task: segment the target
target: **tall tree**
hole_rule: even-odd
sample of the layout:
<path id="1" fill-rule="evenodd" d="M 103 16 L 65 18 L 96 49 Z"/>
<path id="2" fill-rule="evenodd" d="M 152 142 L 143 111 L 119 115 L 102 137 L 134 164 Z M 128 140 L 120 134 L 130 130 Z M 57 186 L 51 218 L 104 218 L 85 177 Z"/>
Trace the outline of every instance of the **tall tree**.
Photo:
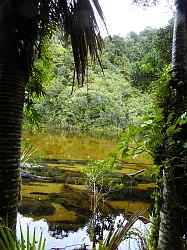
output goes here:
<path id="1" fill-rule="evenodd" d="M 102 46 L 102 41 L 95 16 L 95 12 L 99 16 L 102 22 L 104 22 L 103 14 L 101 9 L 97 0 L 24 0 L 2 0 L 0 3 L 0 29 L 1 33 L 0 44 L 0 216 L 4 221 L 8 221 L 10 227 L 15 228 L 16 221 L 19 186 L 20 171 L 19 167 L 20 159 L 20 149 L 22 130 L 22 124 L 23 108 L 25 93 L 25 88 L 33 66 L 34 59 L 39 56 L 46 38 L 49 39 L 55 29 L 60 28 L 64 37 L 71 40 L 75 62 L 75 66 L 78 77 L 78 81 L 80 81 L 79 73 L 82 73 L 82 82 L 84 78 L 88 52 L 94 59 L 98 57 L 98 53 Z"/>
<path id="2" fill-rule="evenodd" d="M 183 249 L 183 239 L 186 240 L 187 232 L 187 214 L 186 209 L 187 191 L 186 176 L 187 172 L 186 151 L 185 143 L 187 139 L 185 131 L 186 129 L 186 123 L 179 127 L 179 133 L 171 134 L 166 140 L 164 144 L 164 152 L 165 156 L 163 160 L 163 200 L 160 215 L 160 226 L 158 242 L 158 249 Z M 171 98 L 164 108 L 165 116 L 168 116 L 172 117 L 170 121 L 167 120 L 166 128 L 173 126 L 179 118 L 185 119 L 185 113 L 187 109 L 187 4 L 186 0 L 175 0 L 175 4 L 176 8 L 175 13 L 174 32 L 172 54 L 172 79 L 168 90 L 171 94 Z"/>
<path id="3" fill-rule="evenodd" d="M 155 240 L 154 248 L 163 250 L 166 249 L 186 249 L 185 247 L 187 239 L 187 207 L 186 203 L 187 197 L 187 182 L 186 178 L 187 174 L 186 149 L 186 143 L 187 139 L 186 130 L 187 90 L 187 0 L 175 0 L 175 15 L 173 36 L 172 57 L 172 66 L 171 79 L 168 84 L 166 94 L 162 94 L 163 100 L 159 104 L 163 114 L 164 120 L 162 126 L 161 135 L 166 137 L 163 143 L 164 144 L 159 146 L 154 153 L 155 154 L 156 164 L 161 165 L 160 177 L 158 183 L 160 187 L 160 192 L 155 199 L 157 210 L 157 223 L 158 233 Z M 156 3 L 156 0 L 135 0 L 136 3 L 142 3 L 146 5 L 150 3 Z"/>

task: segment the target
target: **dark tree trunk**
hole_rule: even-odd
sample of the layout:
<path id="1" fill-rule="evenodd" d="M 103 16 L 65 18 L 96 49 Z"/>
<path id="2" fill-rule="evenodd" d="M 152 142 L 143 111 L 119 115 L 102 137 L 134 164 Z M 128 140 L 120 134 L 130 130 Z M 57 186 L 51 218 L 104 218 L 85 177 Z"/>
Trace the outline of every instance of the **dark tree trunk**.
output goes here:
<path id="1" fill-rule="evenodd" d="M 179 118 L 187 112 L 187 0 L 175 0 L 176 8 L 175 19 L 174 34 L 173 45 L 172 58 L 174 86 L 175 95 L 174 100 L 174 106 L 173 111 Z M 185 239 L 185 249 L 187 246 L 187 184 L 187 151 L 183 144 L 187 141 L 187 124 L 184 124 L 181 128 L 180 133 L 176 135 L 175 141 L 181 143 L 176 143 L 175 152 L 174 166 L 175 166 L 174 172 L 175 178 L 174 178 L 177 196 L 178 207 L 180 216 L 179 219 L 179 228 L 181 238 Z"/>
<path id="2" fill-rule="evenodd" d="M 171 166 L 167 167 L 165 166 L 163 177 L 163 202 L 162 207 L 160 213 L 160 225 L 158 243 L 158 249 L 163 250 L 168 250 L 168 249 L 172 250 L 176 249 L 177 250 L 182 249 L 181 235 L 180 224 L 181 222 L 179 206 L 177 199 L 176 188 L 174 184 L 174 178 L 172 170 L 173 170 Z"/>
<path id="3" fill-rule="evenodd" d="M 25 83 L 26 77 L 23 72 L 18 66 L 18 61 L 8 60 L 3 60 L 1 57 L 0 62 L 0 216 L 4 222 L 8 222 L 8 224 L 11 228 L 15 228 L 16 222 L 19 188 L 20 172 L 19 168 L 20 158 L 21 134 L 22 134 L 21 129 L 23 110 Z"/>
<path id="4" fill-rule="evenodd" d="M 187 193 L 186 182 L 187 167 L 186 160 L 186 151 L 183 146 L 186 139 L 186 125 L 182 125 L 180 133 L 169 136 L 164 145 L 164 149 L 165 158 L 163 164 L 164 168 L 163 173 L 163 202 L 160 214 L 160 226 L 158 244 L 158 249 L 164 250 L 165 249 L 172 249 L 176 250 L 183 249 L 183 240 L 187 231 L 186 223 L 187 219 L 186 208 Z M 175 2 L 176 6 L 174 32 L 172 54 L 172 61 L 173 69 L 172 73 L 173 79 L 171 83 L 169 91 L 173 94 L 170 103 L 165 104 L 166 115 L 173 114 L 173 119 L 169 124 L 165 124 L 169 127 L 186 111 L 187 99 L 187 32 L 187 4 L 186 0 L 176 0 Z"/>
<path id="5" fill-rule="evenodd" d="M 22 131 L 22 124 L 23 108 L 25 92 L 25 86 L 27 82 L 31 65 L 33 42 L 32 38 L 35 34 L 35 25 L 33 24 L 34 16 L 30 15 L 33 11 L 32 10 L 35 2 L 19 0 L 20 1 L 4 1 L 4 4 L 0 5 L 1 10 L 0 27 L 1 36 L 0 37 L 0 216 L 5 224 L 7 221 L 10 228 L 15 229 L 16 223 L 18 199 L 19 195 L 20 177 L 20 171 L 19 167 L 20 163 L 20 154 Z"/>

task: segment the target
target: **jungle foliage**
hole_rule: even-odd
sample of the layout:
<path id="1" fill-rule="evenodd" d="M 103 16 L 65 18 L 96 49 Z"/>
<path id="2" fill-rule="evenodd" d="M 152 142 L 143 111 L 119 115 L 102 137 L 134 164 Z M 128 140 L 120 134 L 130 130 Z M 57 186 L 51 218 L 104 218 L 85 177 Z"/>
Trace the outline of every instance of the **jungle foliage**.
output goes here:
<path id="1" fill-rule="evenodd" d="M 73 56 L 70 47 L 60 42 L 58 33 L 53 37 L 51 42 L 46 45 L 40 60 L 36 61 L 34 71 L 35 76 L 31 78 L 29 86 L 33 90 L 28 92 L 33 94 L 26 99 L 27 103 L 25 110 L 26 117 L 30 117 L 24 124 L 32 123 L 39 120 L 45 126 L 52 126 L 71 129 L 73 128 L 84 129 L 106 128 L 113 129 L 125 129 L 131 124 L 140 124 L 140 118 L 145 115 L 152 115 L 152 99 L 151 94 L 153 82 L 159 79 L 164 69 L 171 61 L 171 49 L 173 24 L 172 19 L 167 26 L 159 29 L 155 29 L 148 27 L 138 34 L 131 32 L 125 37 L 116 36 L 104 38 L 104 43 L 105 47 L 101 59 L 103 71 L 102 71 L 99 63 L 93 66 L 89 63 L 84 85 L 80 88 L 76 83 Z M 40 84 L 34 84 L 35 78 Z M 34 100 L 39 97 L 39 102 Z M 40 87 L 36 90 L 34 86 Z M 44 84 L 41 88 L 41 82 Z"/>

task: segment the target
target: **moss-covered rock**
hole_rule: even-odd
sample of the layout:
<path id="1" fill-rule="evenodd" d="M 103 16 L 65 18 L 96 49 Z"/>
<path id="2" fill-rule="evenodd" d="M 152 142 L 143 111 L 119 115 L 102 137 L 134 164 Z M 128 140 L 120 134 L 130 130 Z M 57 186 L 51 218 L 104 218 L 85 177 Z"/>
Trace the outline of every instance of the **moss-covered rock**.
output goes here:
<path id="1" fill-rule="evenodd" d="M 137 182 L 138 184 L 142 183 L 146 184 L 144 183 L 155 183 L 155 177 L 153 176 L 141 174 L 138 175 L 134 178 Z"/>
<path id="2" fill-rule="evenodd" d="M 62 189 L 61 192 L 62 193 L 50 194 L 49 199 L 49 200 L 53 202 L 62 204 L 66 209 L 77 212 L 78 213 L 90 214 L 90 197 L 87 191 L 74 188 L 72 186 L 64 184 Z"/>
<path id="3" fill-rule="evenodd" d="M 27 199 L 22 201 L 18 208 L 18 210 L 21 214 L 29 216 L 38 216 L 53 215 L 55 211 L 55 208 L 50 202 L 46 201 L 30 199 Z"/>
<path id="4" fill-rule="evenodd" d="M 116 192 L 114 192 L 109 195 L 111 200 L 133 200 L 140 201 L 151 202 L 151 197 L 154 190 L 154 188 L 149 187 L 151 188 L 144 189 L 136 187 L 132 187 L 134 188 L 128 188 L 123 190 L 119 190 Z"/>

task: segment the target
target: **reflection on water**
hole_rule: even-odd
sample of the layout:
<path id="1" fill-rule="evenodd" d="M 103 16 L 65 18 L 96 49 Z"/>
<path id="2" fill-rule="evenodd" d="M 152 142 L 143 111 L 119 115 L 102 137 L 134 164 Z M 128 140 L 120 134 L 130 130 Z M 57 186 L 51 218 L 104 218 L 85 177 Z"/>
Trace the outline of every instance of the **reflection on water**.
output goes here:
<path id="1" fill-rule="evenodd" d="M 74 233 L 70 232 L 67 235 L 67 232 L 63 231 L 61 231 L 61 235 L 57 234 L 55 234 L 55 231 L 50 231 L 48 223 L 44 220 L 43 219 L 38 221 L 36 221 L 31 218 L 22 216 L 22 215 L 18 214 L 18 218 L 17 231 L 18 238 L 20 238 L 19 224 L 20 225 L 21 223 L 22 230 L 24 235 L 26 236 L 27 234 L 27 225 L 29 225 L 29 227 L 31 238 L 35 227 L 36 234 L 36 238 L 39 239 L 41 231 L 43 234 L 43 236 L 46 240 L 46 250 L 48 250 L 55 247 L 61 248 L 65 248 L 66 246 L 73 245 L 78 245 L 78 244 L 82 245 L 83 243 L 88 244 L 90 244 L 89 238 L 86 234 L 86 227 L 83 228 Z"/>
<path id="2" fill-rule="evenodd" d="M 32 143 L 37 149 L 38 153 L 42 157 L 44 165 L 53 178 L 53 181 L 59 183 L 43 183 L 31 182 L 25 183 L 22 187 L 22 195 L 23 199 L 46 200 L 46 201 L 54 195 L 58 196 L 62 191 L 62 183 L 64 183 L 64 179 L 68 181 L 69 185 L 74 186 L 79 190 L 84 187 L 80 185 L 75 185 L 74 181 L 82 178 L 79 173 L 80 169 L 85 163 L 88 155 L 93 159 L 107 159 L 110 152 L 117 152 L 120 158 L 121 154 L 117 145 L 119 138 L 117 137 L 103 137 L 78 133 L 54 133 L 36 134 L 25 132 L 25 137 L 29 138 Z M 18 214 L 18 225 L 20 222 L 24 233 L 26 236 L 27 225 L 28 223 L 31 233 L 36 227 L 36 234 L 39 239 L 41 230 L 46 240 L 46 250 L 57 248 L 71 250 L 84 244 L 89 245 L 91 250 L 91 242 L 88 233 L 89 221 L 86 225 L 73 223 L 75 220 L 77 215 L 74 211 L 70 211 L 63 207 L 60 201 L 55 204 L 55 200 L 52 204 L 55 208 L 55 213 L 41 218 L 35 217 L 36 220 Z M 152 161 L 144 155 L 140 155 L 142 157 L 129 160 L 129 158 L 123 159 L 125 163 L 120 162 L 116 169 L 115 174 L 122 176 L 126 174 L 137 172 L 137 170 L 149 168 Z M 112 201 L 110 205 L 116 209 L 122 209 L 131 213 L 143 208 L 147 208 L 147 204 L 143 202 L 115 201 Z M 126 240 L 120 247 L 121 250 L 134 250 L 139 249 L 136 240 Z M 146 225 L 140 220 L 135 223 L 134 227 L 142 231 L 149 229 L 149 224 Z M 123 216 L 116 218 L 116 221 L 123 220 Z M 143 215 L 148 219 L 148 211 Z M 149 184 L 142 183 L 142 188 Z M 19 229 L 17 229 L 18 235 L 20 237 Z"/>
<path id="3" fill-rule="evenodd" d="M 36 238 L 39 239 L 41 231 L 43 234 L 43 236 L 46 240 L 46 250 L 48 250 L 56 248 L 71 250 L 76 249 L 74 248 L 79 247 L 84 244 L 88 246 L 88 249 L 91 249 L 92 243 L 90 240 L 88 233 L 88 225 L 89 223 L 82 228 L 80 229 L 76 232 L 68 232 L 56 230 L 52 227 L 50 227 L 46 220 L 41 219 L 43 220 L 36 221 L 31 218 L 25 217 L 19 214 L 18 213 L 17 235 L 19 239 L 20 237 L 20 233 L 19 226 L 21 225 L 23 233 L 26 237 L 27 227 L 28 224 L 29 226 L 30 234 L 32 239 L 33 232 L 35 227 L 36 234 Z M 136 239 L 128 239 L 121 243 L 121 244 L 119 249 L 124 250 L 134 250 L 139 249 L 139 246 L 140 242 Z M 149 224 L 145 224 L 140 220 L 139 220 L 134 224 L 133 228 L 138 229 L 141 233 L 143 235 L 146 237 L 147 234 L 150 226 Z M 120 215 L 115 217 L 115 227 L 118 222 L 124 220 L 124 216 Z M 104 238 L 105 238 L 108 232 L 106 229 L 104 232 Z"/>
<path id="4" fill-rule="evenodd" d="M 107 137 L 99 134 L 91 133 L 85 134 L 87 133 L 73 132 L 62 131 L 59 133 L 54 132 L 46 133 L 33 133 L 24 131 L 24 137 L 30 140 L 35 147 L 36 147 L 38 152 L 42 157 L 47 158 L 59 159 L 80 160 L 85 160 L 89 155 L 93 159 L 97 160 L 98 159 L 107 159 L 110 153 L 119 153 L 119 157 L 121 158 L 121 153 L 117 145 L 120 140 L 120 136 L 115 136 L 110 134 L 109 133 Z M 148 159 L 146 154 L 142 154 L 142 155 L 132 160 L 132 159 L 127 158 L 124 160 L 133 163 L 137 163 L 135 162 L 151 165 L 152 161 L 149 157 Z"/>
<path id="5" fill-rule="evenodd" d="M 111 206 L 117 209 L 125 211 L 126 214 L 130 214 L 135 213 L 141 209 L 145 210 L 144 211 L 142 215 L 144 216 L 146 220 L 149 220 L 150 214 L 150 205 L 148 203 L 141 201 L 133 201 L 126 200 L 122 201 L 110 201 Z"/>
<path id="6" fill-rule="evenodd" d="M 89 156 L 93 159 L 102 159 L 106 158 L 110 152 L 116 152 L 117 148 L 116 146 L 118 141 L 116 137 L 110 138 L 100 137 L 92 135 L 88 135 L 81 133 L 68 133 L 64 131 L 60 133 L 43 133 L 45 134 L 37 133 L 38 134 L 33 133 L 25 132 L 23 137 L 29 138 L 33 144 L 38 150 L 40 155 L 45 158 L 64 159 L 74 159 L 78 160 L 85 159 Z"/>

